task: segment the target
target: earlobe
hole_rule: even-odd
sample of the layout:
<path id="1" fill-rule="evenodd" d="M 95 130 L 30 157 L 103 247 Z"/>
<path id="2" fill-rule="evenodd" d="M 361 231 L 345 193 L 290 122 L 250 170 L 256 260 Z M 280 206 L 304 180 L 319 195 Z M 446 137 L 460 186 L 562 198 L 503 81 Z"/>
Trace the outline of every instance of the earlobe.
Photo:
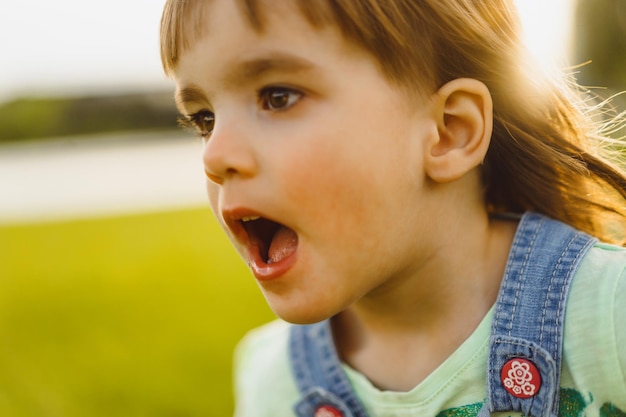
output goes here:
<path id="1" fill-rule="evenodd" d="M 482 163 L 485 157 L 490 142 L 493 126 L 493 106 L 489 89 L 481 82 L 475 79 L 464 78 L 453 80 L 441 87 L 434 96 L 438 135 L 436 140 L 429 144 L 426 153 L 425 167 L 427 175 L 436 182 L 448 182 L 458 179 Z"/>

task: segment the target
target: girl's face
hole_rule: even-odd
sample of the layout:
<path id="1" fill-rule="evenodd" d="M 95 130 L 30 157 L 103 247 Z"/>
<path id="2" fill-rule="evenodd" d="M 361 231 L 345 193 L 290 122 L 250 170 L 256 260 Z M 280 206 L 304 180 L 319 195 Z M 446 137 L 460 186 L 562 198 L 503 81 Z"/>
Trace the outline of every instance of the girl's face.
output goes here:
<path id="1" fill-rule="evenodd" d="M 203 160 L 208 179 L 207 186 L 213 210 L 242 257 L 247 261 L 274 312 L 288 321 L 303 323 L 323 320 L 414 275 L 429 257 L 436 232 L 437 209 L 423 170 L 424 149 L 438 134 L 430 103 L 427 99 L 409 101 L 399 88 L 387 82 L 372 57 L 344 40 L 334 28 L 312 28 L 288 2 L 274 2 L 264 10 L 267 18 L 263 32 L 254 30 L 232 0 L 215 0 L 205 15 L 206 34 L 183 53 L 175 72 L 179 108 L 204 136 Z"/>

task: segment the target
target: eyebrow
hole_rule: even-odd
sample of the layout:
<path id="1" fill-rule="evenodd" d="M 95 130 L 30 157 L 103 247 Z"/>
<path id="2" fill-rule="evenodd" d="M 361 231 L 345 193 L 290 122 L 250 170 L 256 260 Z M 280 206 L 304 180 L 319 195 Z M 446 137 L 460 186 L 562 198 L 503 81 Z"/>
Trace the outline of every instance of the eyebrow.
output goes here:
<path id="1" fill-rule="evenodd" d="M 228 88 L 238 87 L 244 84 L 272 73 L 299 73 L 312 70 L 315 66 L 313 63 L 303 58 L 288 54 L 280 53 L 275 53 L 266 56 L 243 61 L 234 64 L 227 72 L 221 83 Z M 191 86 L 180 89 L 176 93 L 176 100 L 177 106 L 181 109 L 189 104 L 208 103 L 208 99 L 201 89 L 195 86 Z"/>
<path id="2" fill-rule="evenodd" d="M 175 98 L 176 105 L 180 112 L 184 114 L 185 105 L 194 103 L 199 104 L 204 104 L 208 103 L 208 100 L 204 93 L 198 88 L 194 86 L 190 86 L 176 91 Z"/>
<path id="3" fill-rule="evenodd" d="M 278 53 L 274 53 L 268 56 L 261 57 L 245 61 L 235 65 L 234 67 L 223 80 L 225 85 L 230 86 L 236 86 L 250 80 L 259 78 L 269 73 L 296 73 L 310 70 L 314 67 L 313 63 L 303 58 L 288 54 Z"/>

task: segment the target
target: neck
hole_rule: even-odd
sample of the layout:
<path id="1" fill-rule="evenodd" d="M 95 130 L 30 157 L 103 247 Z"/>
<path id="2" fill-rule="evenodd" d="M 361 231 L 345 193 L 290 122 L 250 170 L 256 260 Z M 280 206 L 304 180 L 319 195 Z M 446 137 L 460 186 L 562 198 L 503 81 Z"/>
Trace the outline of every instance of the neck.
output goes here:
<path id="1" fill-rule="evenodd" d="M 344 360 L 367 376 L 377 385 L 386 389 L 406 390 L 415 386 L 447 358 L 472 333 L 495 302 L 515 229 L 516 223 L 491 220 L 485 214 L 470 221 L 467 217 L 459 218 L 458 224 L 447 224 L 435 249 L 416 270 L 408 274 L 390 279 L 381 287 L 369 294 L 335 319 L 334 328 L 339 350 Z M 380 357 L 391 358 L 391 367 L 387 359 L 381 368 Z"/>

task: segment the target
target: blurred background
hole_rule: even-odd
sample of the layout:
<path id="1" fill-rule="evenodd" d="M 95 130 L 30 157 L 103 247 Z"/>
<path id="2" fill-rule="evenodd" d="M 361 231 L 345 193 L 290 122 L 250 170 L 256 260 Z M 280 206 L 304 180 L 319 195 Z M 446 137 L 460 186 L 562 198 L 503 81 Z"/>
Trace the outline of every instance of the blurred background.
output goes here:
<path id="1" fill-rule="evenodd" d="M 158 48 L 158 27 L 163 0 L 111 0 L 104 2 L 25 0 L 3 1 L 0 16 L 0 416 L 21 417 L 146 416 L 224 416 L 232 413 L 231 358 L 236 341 L 249 329 L 274 318 L 251 278 L 212 218 L 205 196 L 199 144 L 190 133 L 177 130 L 172 84 L 161 72 Z M 528 44 L 547 68 L 564 68 L 600 96 L 608 97 L 626 89 L 626 0 L 518 0 Z M 613 99 L 616 108 L 626 109 L 624 95 Z"/>

